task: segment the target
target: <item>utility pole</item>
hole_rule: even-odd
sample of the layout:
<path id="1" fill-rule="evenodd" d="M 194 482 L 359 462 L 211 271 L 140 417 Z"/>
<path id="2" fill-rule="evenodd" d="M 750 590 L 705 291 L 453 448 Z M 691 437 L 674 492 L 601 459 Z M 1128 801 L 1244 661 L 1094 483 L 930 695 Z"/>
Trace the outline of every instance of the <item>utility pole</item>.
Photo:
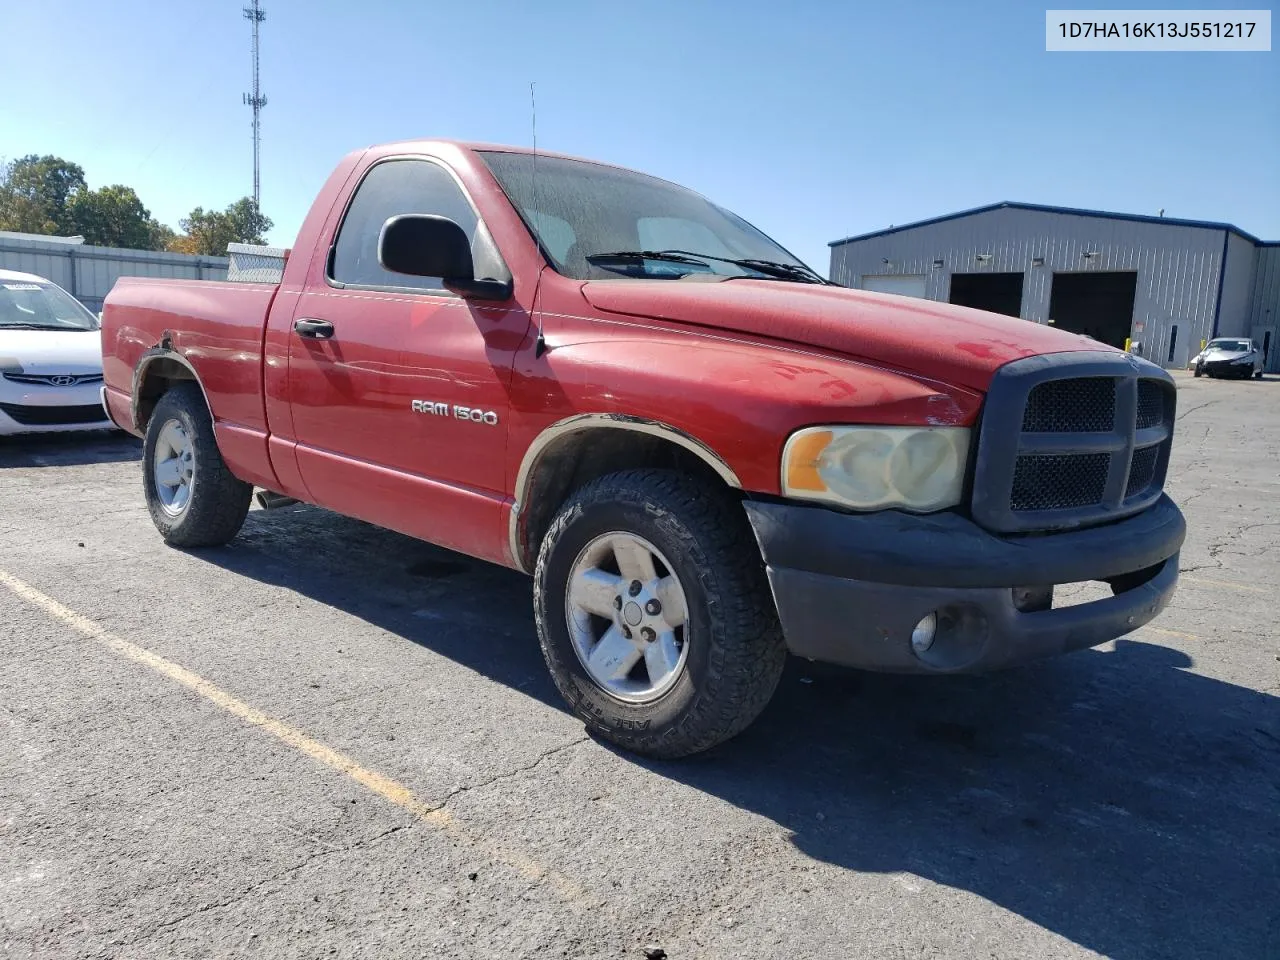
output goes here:
<path id="1" fill-rule="evenodd" d="M 259 0 L 252 0 L 252 5 L 243 9 L 243 15 L 252 24 L 252 93 L 242 95 L 244 104 L 252 107 L 253 115 L 252 127 L 253 151 L 253 198 L 255 206 L 260 209 L 260 167 L 259 163 L 260 141 L 260 111 L 267 103 L 267 98 L 261 94 L 259 74 L 260 49 L 259 44 L 259 27 L 266 17 L 265 11 L 260 8 Z"/>

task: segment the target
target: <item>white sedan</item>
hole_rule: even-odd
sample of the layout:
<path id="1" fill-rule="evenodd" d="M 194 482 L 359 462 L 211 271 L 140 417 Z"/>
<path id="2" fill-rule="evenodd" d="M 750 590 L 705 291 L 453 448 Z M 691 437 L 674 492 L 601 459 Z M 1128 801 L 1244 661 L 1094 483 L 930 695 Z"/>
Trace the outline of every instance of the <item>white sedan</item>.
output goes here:
<path id="1" fill-rule="evenodd" d="M 1190 366 L 1196 376 L 1243 378 L 1253 377 L 1259 379 L 1263 376 L 1263 354 L 1252 340 L 1234 337 L 1212 339 L 1201 352 L 1191 359 Z"/>
<path id="2" fill-rule="evenodd" d="M 0 270 L 0 436 L 28 433 L 58 432 L 112 428 L 102 404 L 102 355 L 98 318 L 60 287 L 46 279 L 29 274 Z"/>

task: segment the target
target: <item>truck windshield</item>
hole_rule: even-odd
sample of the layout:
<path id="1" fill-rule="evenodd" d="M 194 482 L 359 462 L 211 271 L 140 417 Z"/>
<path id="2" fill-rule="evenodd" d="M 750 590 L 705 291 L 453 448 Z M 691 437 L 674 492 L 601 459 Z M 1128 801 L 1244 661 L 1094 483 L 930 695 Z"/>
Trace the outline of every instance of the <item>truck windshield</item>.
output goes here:
<path id="1" fill-rule="evenodd" d="M 1250 351 L 1251 345 L 1248 341 L 1232 340 L 1214 340 L 1209 345 L 1209 349 L 1215 349 L 1233 352 L 1237 352 Z"/>
<path id="2" fill-rule="evenodd" d="M 484 151 L 480 154 L 559 273 L 579 279 L 614 279 L 625 277 L 676 279 L 698 274 L 709 278 L 748 277 L 816 283 L 827 281 L 749 223 L 690 190 L 654 177 L 593 162 L 542 156 L 536 157 L 536 184 L 532 154 Z"/>
<path id="3" fill-rule="evenodd" d="M 0 280 L 0 329 L 94 330 L 99 326 L 95 315 L 56 285 L 31 281 Z"/>

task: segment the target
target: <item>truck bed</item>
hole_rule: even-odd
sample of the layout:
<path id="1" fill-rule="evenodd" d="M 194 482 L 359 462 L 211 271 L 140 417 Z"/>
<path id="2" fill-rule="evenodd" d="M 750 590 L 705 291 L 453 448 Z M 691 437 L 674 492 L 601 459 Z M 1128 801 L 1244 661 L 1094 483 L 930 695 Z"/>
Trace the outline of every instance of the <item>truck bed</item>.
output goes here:
<path id="1" fill-rule="evenodd" d="M 219 420 L 257 432 L 266 432 L 262 384 L 263 340 L 267 316 L 279 286 L 273 284 L 179 279 L 119 278 L 104 302 L 102 330 L 103 368 L 108 403 L 118 423 L 129 416 L 134 373 L 144 353 L 167 341 L 170 347 L 199 367 L 200 379 Z"/>

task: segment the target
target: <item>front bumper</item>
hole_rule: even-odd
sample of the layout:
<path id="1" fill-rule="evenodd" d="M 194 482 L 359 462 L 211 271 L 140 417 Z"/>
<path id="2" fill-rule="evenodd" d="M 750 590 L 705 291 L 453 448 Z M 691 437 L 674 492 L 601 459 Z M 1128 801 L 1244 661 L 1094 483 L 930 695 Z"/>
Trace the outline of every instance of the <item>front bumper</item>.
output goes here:
<path id="1" fill-rule="evenodd" d="M 887 672 L 981 672 L 1100 644 L 1143 626 L 1162 611 L 1174 592 L 1185 525 L 1181 512 L 1166 495 L 1147 510 L 1112 524 L 1056 534 L 998 537 L 955 513 L 917 516 L 891 511 L 860 515 L 841 514 L 824 508 L 750 500 L 744 504 L 764 557 L 790 652 L 810 659 Z M 1040 587 L 1094 580 L 1111 582 L 1114 596 L 1074 606 L 1030 610 L 1026 598 L 1015 604 L 1015 588 Z M 938 613 L 939 628 L 932 647 L 916 655 L 909 640 L 914 626 L 931 613 Z"/>
<path id="2" fill-rule="evenodd" d="M 97 384 L 83 384 L 63 388 L 38 386 L 28 387 L 0 381 L 0 436 L 42 433 L 75 432 L 106 429 L 112 426 L 101 405 L 100 388 Z"/>
<path id="3" fill-rule="evenodd" d="M 1201 372 L 1213 376 L 1246 378 L 1254 374 L 1255 366 L 1253 359 L 1244 362 L 1232 361 L 1201 362 L 1200 366 Z"/>

